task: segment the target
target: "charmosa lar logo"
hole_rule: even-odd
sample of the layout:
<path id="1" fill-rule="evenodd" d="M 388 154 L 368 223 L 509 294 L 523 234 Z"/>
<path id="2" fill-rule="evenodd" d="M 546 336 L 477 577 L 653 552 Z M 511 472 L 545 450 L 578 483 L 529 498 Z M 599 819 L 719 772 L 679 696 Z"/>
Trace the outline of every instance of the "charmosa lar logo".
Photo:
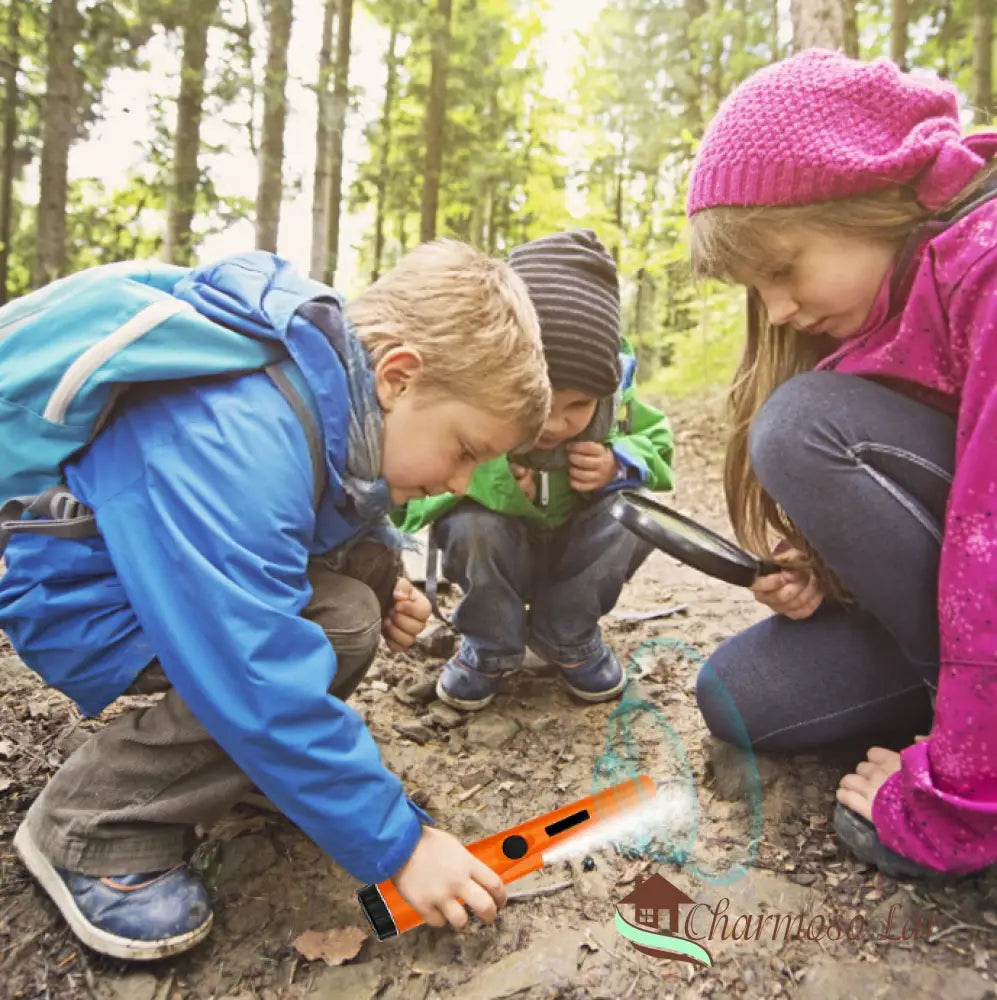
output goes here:
<path id="1" fill-rule="evenodd" d="M 701 967 L 712 967 L 713 961 L 710 953 L 704 946 L 679 933 L 685 927 L 679 913 L 680 907 L 686 904 L 695 905 L 693 900 L 661 875 L 655 874 L 647 878 L 637 877 L 634 890 L 616 904 L 615 925 L 618 932 L 641 952 L 659 958 L 688 962 Z M 620 910 L 621 906 L 634 907 L 634 921 L 628 920 Z"/>

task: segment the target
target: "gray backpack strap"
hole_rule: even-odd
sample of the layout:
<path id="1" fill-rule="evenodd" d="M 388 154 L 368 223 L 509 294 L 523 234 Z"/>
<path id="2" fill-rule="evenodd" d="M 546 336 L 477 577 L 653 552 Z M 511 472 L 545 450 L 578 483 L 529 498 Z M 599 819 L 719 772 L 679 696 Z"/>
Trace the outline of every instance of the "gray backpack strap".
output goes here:
<path id="1" fill-rule="evenodd" d="M 435 524 L 430 524 L 427 546 L 427 560 L 424 592 L 431 605 L 433 614 L 441 621 L 452 628 L 452 622 L 440 609 L 438 603 L 439 566 L 440 558 L 440 550 L 435 529 Z"/>
<path id="2" fill-rule="evenodd" d="M 43 534 L 62 538 L 75 539 L 95 536 L 99 533 L 93 512 L 74 497 L 64 484 L 57 484 L 40 494 L 13 498 L 5 502 L 0 509 L 0 556 L 5 549 L 12 533 L 26 533 Z M 22 520 L 25 514 L 34 519 Z"/>
<path id="3" fill-rule="evenodd" d="M 9 499 L 0 508 L 0 557 L 5 550 L 13 533 L 40 534 L 69 539 L 92 537 L 99 534 L 95 516 L 89 508 L 74 497 L 65 484 L 56 484 L 40 494 Z M 291 381 L 275 364 L 266 368 L 267 373 L 289 404 L 302 425 L 307 439 L 315 480 L 313 504 L 317 507 L 327 482 L 322 437 L 311 410 Z"/>
<path id="4" fill-rule="evenodd" d="M 327 476 L 322 435 L 310 408 L 287 375 L 276 364 L 265 367 L 266 372 L 293 410 L 304 430 L 306 437 L 313 470 L 314 485 L 313 506 L 317 508 L 327 484 Z"/>

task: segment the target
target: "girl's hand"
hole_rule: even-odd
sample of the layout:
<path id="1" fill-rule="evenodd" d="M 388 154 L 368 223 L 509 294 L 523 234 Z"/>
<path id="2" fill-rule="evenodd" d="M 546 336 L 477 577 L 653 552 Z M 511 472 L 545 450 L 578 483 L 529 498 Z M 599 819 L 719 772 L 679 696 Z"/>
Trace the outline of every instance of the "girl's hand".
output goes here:
<path id="1" fill-rule="evenodd" d="M 609 447 L 601 443 L 592 441 L 582 441 L 567 445 L 569 465 L 569 483 L 571 488 L 577 492 L 590 492 L 603 488 L 617 477 L 620 468 L 616 456 Z"/>
<path id="2" fill-rule="evenodd" d="M 824 596 L 815 577 L 809 570 L 788 568 L 779 572 L 760 576 L 750 588 L 758 601 L 778 613 L 795 620 L 805 619 L 812 615 L 822 603 Z M 798 560 L 802 554 L 797 550 L 789 548 L 772 555 L 775 562 L 792 562 Z"/>
<path id="3" fill-rule="evenodd" d="M 424 628 L 432 611 L 430 601 L 407 578 L 398 578 L 393 593 L 393 605 L 382 625 L 382 634 L 389 648 L 394 652 L 404 651 L 412 645 Z"/>
<path id="4" fill-rule="evenodd" d="M 411 857 L 393 877 L 394 884 L 404 899 L 432 926 L 441 927 L 448 923 L 456 929 L 463 929 L 469 922 L 464 903 L 485 923 L 495 922 L 498 909 L 506 904 L 506 891 L 499 875 L 469 852 L 455 837 L 436 828 L 426 826 Z"/>
<path id="5" fill-rule="evenodd" d="M 898 753 L 879 747 L 871 747 L 867 753 L 867 760 L 858 764 L 855 772 L 844 776 L 841 780 L 836 795 L 838 801 L 872 823 L 872 805 L 877 792 L 884 782 L 893 774 L 900 770 L 901 758 Z"/>
<path id="6" fill-rule="evenodd" d="M 532 470 L 512 462 L 509 462 L 509 468 L 519 488 L 530 502 L 535 501 L 536 491 L 536 482 Z"/>

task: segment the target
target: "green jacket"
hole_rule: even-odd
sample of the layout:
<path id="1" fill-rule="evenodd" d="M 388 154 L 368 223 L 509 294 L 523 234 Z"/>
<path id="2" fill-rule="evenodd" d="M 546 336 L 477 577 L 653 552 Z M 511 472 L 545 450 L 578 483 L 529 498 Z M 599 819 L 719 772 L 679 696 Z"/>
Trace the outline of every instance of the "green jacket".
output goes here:
<path id="1" fill-rule="evenodd" d="M 609 413 L 608 430 L 595 438 L 612 447 L 624 471 L 624 476 L 593 494 L 578 493 L 570 488 L 567 468 L 556 468 L 536 472 L 540 479 L 535 500 L 531 502 L 518 486 L 509 468 L 509 458 L 503 456 L 482 464 L 475 471 L 466 496 L 491 510 L 511 516 L 524 518 L 540 528 L 551 529 L 560 526 L 593 496 L 625 488 L 645 487 L 657 491 L 671 489 L 673 485 L 672 469 L 673 441 L 670 425 L 664 414 L 636 399 L 633 380 L 636 363 L 632 355 L 625 353 L 620 355 L 622 374 L 617 414 Z M 450 493 L 409 502 L 391 515 L 397 526 L 405 532 L 416 532 L 455 506 L 462 498 Z M 515 461 L 525 465 L 535 464 L 518 456 Z M 598 411 L 589 428 L 599 420 Z M 594 439 L 583 433 L 579 439 Z"/>

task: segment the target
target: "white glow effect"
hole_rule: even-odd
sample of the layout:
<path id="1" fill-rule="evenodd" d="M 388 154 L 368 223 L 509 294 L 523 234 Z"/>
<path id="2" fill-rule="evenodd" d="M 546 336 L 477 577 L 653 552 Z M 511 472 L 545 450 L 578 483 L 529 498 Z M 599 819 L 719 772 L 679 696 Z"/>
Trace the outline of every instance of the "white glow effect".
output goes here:
<path id="1" fill-rule="evenodd" d="M 556 845 L 542 854 L 545 865 L 580 857 L 615 844 L 622 847 L 635 846 L 648 838 L 660 840 L 664 831 L 670 835 L 687 830 L 696 819 L 698 808 L 694 789 L 677 789 L 673 787 L 664 792 L 660 790 L 655 797 L 624 813 L 605 821 L 596 823 Z"/>

